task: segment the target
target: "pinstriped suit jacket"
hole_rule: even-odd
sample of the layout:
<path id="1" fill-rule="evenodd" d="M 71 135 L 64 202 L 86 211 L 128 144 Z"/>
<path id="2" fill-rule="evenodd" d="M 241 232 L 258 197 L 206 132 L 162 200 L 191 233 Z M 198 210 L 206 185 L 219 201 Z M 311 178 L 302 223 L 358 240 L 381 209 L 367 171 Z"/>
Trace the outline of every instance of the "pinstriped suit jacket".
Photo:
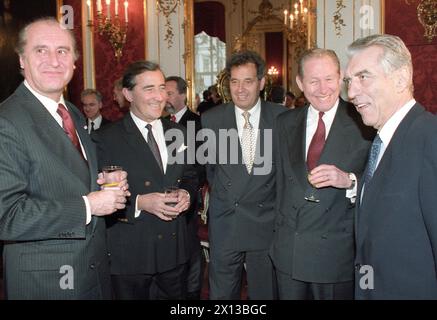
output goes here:
<path id="1" fill-rule="evenodd" d="M 6 295 L 8 299 L 97 299 L 110 297 L 109 269 L 106 248 L 104 219 L 93 217 L 90 224 L 86 226 L 86 210 L 83 196 L 96 189 L 97 163 L 95 148 L 88 135 L 80 124 L 84 121 L 79 111 L 71 103 L 67 105 L 86 153 L 88 164 L 83 160 L 61 128 L 46 109 L 22 83 L 13 95 L 0 105 L 0 238 L 7 241 L 4 250 L 4 262 Z M 59 273 L 67 269 L 69 273 Z"/>

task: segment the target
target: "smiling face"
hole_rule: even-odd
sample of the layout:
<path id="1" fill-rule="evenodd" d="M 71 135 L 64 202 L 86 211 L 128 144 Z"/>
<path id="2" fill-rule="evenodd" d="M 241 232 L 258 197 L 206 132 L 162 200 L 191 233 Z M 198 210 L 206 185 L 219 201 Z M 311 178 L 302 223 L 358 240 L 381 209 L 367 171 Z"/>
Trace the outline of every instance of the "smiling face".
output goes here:
<path id="1" fill-rule="evenodd" d="M 346 69 L 345 75 L 348 87 L 348 95 L 351 101 L 361 115 L 364 123 L 379 130 L 396 111 L 401 104 L 397 103 L 396 98 L 398 90 L 396 84 L 398 77 L 398 72 L 393 72 L 390 74 L 386 74 L 380 62 L 383 51 L 382 47 L 372 46 L 355 54 L 350 60 Z"/>
<path id="2" fill-rule="evenodd" d="M 296 80 L 300 90 L 304 92 L 306 98 L 316 110 L 323 112 L 329 111 L 334 106 L 340 95 L 341 83 L 342 76 L 338 67 L 332 58 L 326 55 L 325 55 L 308 58 L 304 63 L 303 68 L 303 76 L 297 76 Z"/>
<path id="3" fill-rule="evenodd" d="M 260 91 L 264 88 L 265 78 L 263 77 L 260 81 L 257 77 L 257 71 L 255 63 L 248 63 L 239 66 L 235 66 L 231 68 L 230 73 L 230 91 L 234 104 L 244 110 L 249 110 L 254 107 L 259 98 Z"/>
<path id="4" fill-rule="evenodd" d="M 24 76 L 31 88 L 43 95 L 58 102 L 65 86 L 69 83 L 73 75 L 74 63 L 73 41 L 68 31 L 62 29 L 57 23 L 41 21 L 29 26 L 26 35 L 26 42 L 23 52 L 20 56 L 20 64 L 24 71 Z"/>
<path id="5" fill-rule="evenodd" d="M 135 86 L 130 90 L 126 88 L 123 88 L 123 93 L 127 99 L 131 104 L 130 110 L 139 118 L 149 123 L 161 117 L 162 112 L 166 103 L 167 97 L 164 74 L 159 70 L 154 71 L 145 71 L 142 73 L 135 76 Z"/>

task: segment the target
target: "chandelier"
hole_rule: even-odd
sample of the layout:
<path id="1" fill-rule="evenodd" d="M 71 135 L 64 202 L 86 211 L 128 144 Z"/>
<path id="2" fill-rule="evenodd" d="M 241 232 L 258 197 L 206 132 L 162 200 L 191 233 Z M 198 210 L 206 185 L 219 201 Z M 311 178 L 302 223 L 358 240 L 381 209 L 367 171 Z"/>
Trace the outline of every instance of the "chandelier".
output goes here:
<path id="1" fill-rule="evenodd" d="M 284 10 L 284 28 L 286 32 L 288 40 L 289 41 L 294 44 L 301 44 L 306 42 L 308 36 L 309 14 L 308 4 L 307 1 L 301 0 L 290 0 L 290 7 Z"/>
<path id="2" fill-rule="evenodd" d="M 122 11 L 119 7 L 119 0 L 115 0 L 114 13 L 113 18 L 111 15 L 111 0 L 105 0 L 106 4 L 106 16 L 102 7 L 102 0 L 96 0 L 97 16 L 97 24 L 94 24 L 91 12 L 92 10 L 92 5 L 91 0 L 87 0 L 88 16 L 90 17 L 89 26 L 93 26 L 96 25 L 98 33 L 106 37 L 114 50 L 117 61 L 119 61 L 122 55 L 123 48 L 126 41 L 126 37 L 128 26 L 128 0 L 124 0 L 124 16 Z M 124 19 L 120 18 L 121 14 Z"/>

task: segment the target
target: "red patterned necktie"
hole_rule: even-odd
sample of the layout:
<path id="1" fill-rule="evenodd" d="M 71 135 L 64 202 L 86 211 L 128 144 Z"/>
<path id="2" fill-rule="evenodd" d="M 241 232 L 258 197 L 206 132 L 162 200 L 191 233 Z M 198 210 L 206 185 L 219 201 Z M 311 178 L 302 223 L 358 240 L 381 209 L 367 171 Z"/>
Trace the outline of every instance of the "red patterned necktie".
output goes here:
<path id="1" fill-rule="evenodd" d="M 62 120 L 62 125 L 65 132 L 75 147 L 81 155 L 84 158 L 80 144 L 76 131 L 74 123 L 68 111 L 63 104 L 58 104 L 58 106 L 57 113 L 61 116 Z"/>
<path id="2" fill-rule="evenodd" d="M 170 119 L 172 122 L 176 122 L 176 117 L 173 113 L 170 117 Z"/>
<path id="3" fill-rule="evenodd" d="M 307 161 L 308 173 L 317 166 L 320 157 L 324 147 L 325 141 L 325 125 L 322 118 L 325 112 L 319 112 L 319 116 L 318 125 L 315 133 L 312 139 L 308 150 L 307 157 Z"/>

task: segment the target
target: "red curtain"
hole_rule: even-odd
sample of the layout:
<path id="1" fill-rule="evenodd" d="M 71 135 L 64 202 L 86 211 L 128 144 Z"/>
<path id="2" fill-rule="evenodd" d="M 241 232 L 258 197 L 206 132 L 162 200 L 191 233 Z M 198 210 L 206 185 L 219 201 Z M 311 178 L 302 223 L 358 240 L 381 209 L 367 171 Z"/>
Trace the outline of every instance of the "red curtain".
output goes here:
<path id="1" fill-rule="evenodd" d="M 277 80 L 275 84 L 282 85 L 283 73 L 282 75 L 283 65 L 283 32 L 265 32 L 265 55 L 266 65 L 267 69 L 272 66 L 276 67 L 279 72 Z M 268 48 L 274 48 L 273 50 Z"/>
<path id="2" fill-rule="evenodd" d="M 222 42 L 226 43 L 225 13 L 225 9 L 222 3 L 214 1 L 208 1 L 206 2 L 198 2 L 194 3 L 194 34 L 196 35 L 203 31 L 210 36 L 214 37 L 218 37 Z"/>
<path id="3" fill-rule="evenodd" d="M 397 35 L 404 41 L 411 52 L 413 61 L 414 73 L 414 83 L 415 91 L 414 95 L 417 101 L 424 105 L 430 112 L 437 113 L 437 77 L 435 71 L 435 67 L 437 64 L 437 38 L 436 36 L 430 44 L 424 37 L 424 29 L 418 20 L 417 13 L 418 0 L 414 1 L 410 1 L 410 6 L 405 1 L 393 0 L 385 0 L 385 33 L 390 34 Z"/>

